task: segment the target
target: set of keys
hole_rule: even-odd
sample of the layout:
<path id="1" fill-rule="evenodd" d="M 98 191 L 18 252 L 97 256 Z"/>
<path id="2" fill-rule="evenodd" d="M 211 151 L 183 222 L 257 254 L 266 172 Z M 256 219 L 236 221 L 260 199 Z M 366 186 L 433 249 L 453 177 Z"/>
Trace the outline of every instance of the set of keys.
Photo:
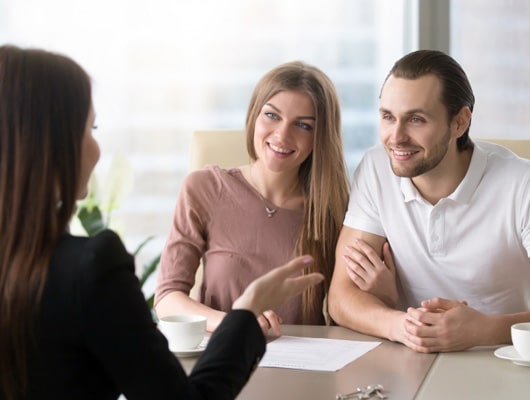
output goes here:
<path id="1" fill-rule="evenodd" d="M 336 400 L 359 399 L 372 399 L 374 395 L 376 399 L 388 399 L 383 393 L 384 387 L 380 384 L 375 384 L 373 385 L 369 385 L 365 387 L 358 388 L 353 392 L 345 394 L 339 393 L 336 396 Z"/>

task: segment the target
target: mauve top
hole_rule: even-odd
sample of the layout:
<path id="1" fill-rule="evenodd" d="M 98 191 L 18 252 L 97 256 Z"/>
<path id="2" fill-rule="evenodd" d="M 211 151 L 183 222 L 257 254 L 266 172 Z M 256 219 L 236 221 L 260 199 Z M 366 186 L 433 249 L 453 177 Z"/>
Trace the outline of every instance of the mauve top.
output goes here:
<path id="1" fill-rule="evenodd" d="M 162 254 L 155 297 L 155 304 L 167 294 L 173 291 L 181 291 L 188 294 L 194 284 L 195 276 L 202 255 L 204 268 L 203 280 L 198 300 L 211 308 L 227 312 L 231 309 L 234 300 L 238 298 L 250 282 L 274 268 L 284 264 L 293 257 L 295 242 L 303 221 L 303 211 L 280 208 L 270 219 L 265 209 L 266 205 L 270 206 L 246 180 L 238 168 L 222 169 L 216 166 L 208 166 L 203 169 L 190 173 L 184 180 L 178 196 L 170 233 Z M 274 310 L 283 320 L 284 324 L 325 324 L 321 309 L 304 322 L 302 318 L 302 297 L 298 296 Z"/>

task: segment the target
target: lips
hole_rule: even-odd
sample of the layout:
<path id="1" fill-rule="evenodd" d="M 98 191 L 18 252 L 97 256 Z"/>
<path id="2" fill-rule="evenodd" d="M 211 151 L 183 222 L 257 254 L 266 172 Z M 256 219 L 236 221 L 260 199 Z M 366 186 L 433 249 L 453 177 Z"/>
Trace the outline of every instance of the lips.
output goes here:
<path id="1" fill-rule="evenodd" d="M 408 160 L 420 151 L 414 150 L 403 150 L 393 149 L 391 148 L 390 150 L 395 160 L 401 161 L 405 161 Z"/>
<path id="2" fill-rule="evenodd" d="M 278 146 L 271 143 L 268 143 L 269 147 L 270 148 L 274 151 L 281 154 L 289 154 L 294 153 L 294 150 L 289 150 Z"/>
<path id="3" fill-rule="evenodd" d="M 410 156 L 418 152 L 416 151 L 407 151 L 393 150 L 393 153 L 398 156 Z"/>

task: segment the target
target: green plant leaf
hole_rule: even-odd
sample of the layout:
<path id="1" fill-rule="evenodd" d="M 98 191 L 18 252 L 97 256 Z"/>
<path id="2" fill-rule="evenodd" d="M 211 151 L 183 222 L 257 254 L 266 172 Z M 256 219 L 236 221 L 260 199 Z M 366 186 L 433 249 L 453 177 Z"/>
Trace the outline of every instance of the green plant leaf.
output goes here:
<path id="1" fill-rule="evenodd" d="M 83 227 L 88 235 L 92 236 L 106 229 L 106 225 L 103 220 L 103 217 L 101 211 L 97 205 L 93 205 L 90 209 L 84 206 L 81 207 L 78 211 L 77 216 Z"/>
<path id="2" fill-rule="evenodd" d="M 140 280 L 140 285 L 143 286 L 144 284 L 157 268 L 158 265 L 161 257 L 161 255 L 160 254 L 155 257 L 148 263 L 144 265 L 143 273 L 142 274 L 139 280 Z"/>
<path id="3" fill-rule="evenodd" d="M 134 256 L 136 257 L 144 246 L 154 238 L 154 236 L 150 236 L 147 238 L 142 242 L 141 242 L 133 253 Z"/>
<path id="4" fill-rule="evenodd" d="M 150 309 L 152 309 L 154 304 L 154 294 L 151 294 L 146 300 L 147 303 Z"/>

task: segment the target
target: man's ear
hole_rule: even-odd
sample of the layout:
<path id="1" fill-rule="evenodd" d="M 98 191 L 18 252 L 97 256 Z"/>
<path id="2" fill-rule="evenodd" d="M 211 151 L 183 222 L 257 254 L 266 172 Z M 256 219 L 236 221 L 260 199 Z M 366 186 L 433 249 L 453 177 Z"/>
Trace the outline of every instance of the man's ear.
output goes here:
<path id="1" fill-rule="evenodd" d="M 451 123 L 451 129 L 455 138 L 461 137 L 469 127 L 471 122 L 472 112 L 468 106 L 463 106 L 456 116 L 454 116 Z"/>

